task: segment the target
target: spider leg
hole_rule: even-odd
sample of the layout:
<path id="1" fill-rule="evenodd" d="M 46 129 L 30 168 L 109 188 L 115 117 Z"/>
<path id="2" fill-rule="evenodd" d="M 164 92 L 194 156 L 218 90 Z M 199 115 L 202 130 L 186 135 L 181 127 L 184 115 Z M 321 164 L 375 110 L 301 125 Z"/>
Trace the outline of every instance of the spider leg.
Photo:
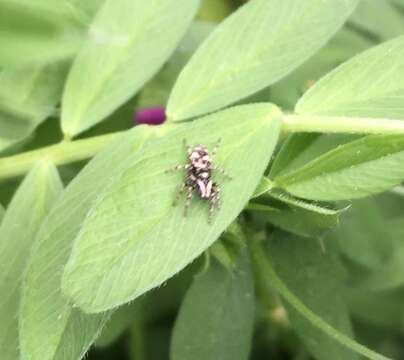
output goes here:
<path id="1" fill-rule="evenodd" d="M 176 166 L 169 169 L 165 170 L 165 173 L 168 173 L 184 169 L 188 169 L 189 168 L 189 164 L 179 164 L 181 165 L 176 165 Z"/>
<path id="2" fill-rule="evenodd" d="M 220 146 L 221 140 L 221 138 L 219 138 L 216 143 L 214 147 L 213 146 L 212 155 L 212 159 L 215 156 Z"/>
<path id="3" fill-rule="evenodd" d="M 227 173 L 225 169 L 219 166 L 214 166 L 213 165 L 212 170 L 215 170 L 222 174 L 222 175 L 226 177 L 230 180 L 232 179 L 232 176 L 231 175 Z"/>
<path id="4" fill-rule="evenodd" d="M 184 209 L 184 217 L 188 216 L 187 215 L 189 206 L 191 205 L 193 193 L 193 187 L 191 186 L 189 186 L 187 192 L 187 197 Z"/>
<path id="5" fill-rule="evenodd" d="M 210 206 L 209 204 L 209 206 L 208 223 L 211 224 L 213 216 L 214 211 L 215 209 L 219 210 L 221 205 L 220 202 L 220 189 L 217 187 L 216 186 L 212 194 L 212 195 L 209 199 Z"/>
<path id="6" fill-rule="evenodd" d="M 183 139 L 183 143 L 184 147 L 186 147 L 188 154 L 191 155 L 192 151 L 192 147 L 188 144 L 187 143 L 185 139 Z"/>
<path id="7" fill-rule="evenodd" d="M 186 184 L 185 183 L 181 185 L 178 190 L 172 205 L 175 206 L 176 206 L 177 203 L 180 197 L 186 188 Z"/>

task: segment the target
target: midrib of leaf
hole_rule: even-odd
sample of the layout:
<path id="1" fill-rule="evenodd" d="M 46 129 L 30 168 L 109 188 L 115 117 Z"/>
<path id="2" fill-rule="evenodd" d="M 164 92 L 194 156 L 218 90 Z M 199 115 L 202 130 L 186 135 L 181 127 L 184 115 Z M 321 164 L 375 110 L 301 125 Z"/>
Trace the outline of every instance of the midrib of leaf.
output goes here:
<path id="1" fill-rule="evenodd" d="M 381 160 L 383 160 L 404 151 L 404 149 L 397 151 L 392 151 L 381 156 L 375 157 L 369 157 L 364 161 L 361 159 L 356 159 L 356 162 L 351 160 L 355 158 L 349 158 L 349 165 L 345 162 L 338 167 L 333 167 L 330 169 L 324 169 L 320 174 L 318 171 L 314 171 L 318 165 L 323 163 L 330 164 L 330 167 L 334 165 L 333 161 L 335 156 L 340 159 L 340 147 L 338 147 L 313 160 L 307 164 L 296 170 L 275 178 L 274 182 L 278 184 L 285 184 L 283 183 L 292 184 L 298 182 L 310 181 L 311 179 L 320 177 L 326 175 L 335 174 L 349 167 L 350 168 L 362 166 L 370 162 Z M 362 138 L 342 147 L 349 151 L 349 148 L 356 149 L 357 143 L 363 142 L 363 138 Z M 401 138 L 404 143 L 404 135 L 398 135 L 397 137 Z M 377 136 L 373 136 L 375 139 Z"/>
<path id="2" fill-rule="evenodd" d="M 133 37 L 129 36 L 128 39 L 128 43 L 125 49 L 127 51 L 120 51 L 119 54 L 121 54 L 110 61 L 116 64 L 111 66 L 109 71 L 104 73 L 104 77 L 98 78 L 102 81 L 97 81 L 98 86 L 96 87 L 94 92 L 92 92 L 92 95 L 85 103 L 84 100 L 80 102 L 79 111 L 74 112 L 77 114 L 82 114 L 87 104 L 88 108 L 93 106 L 94 102 L 102 91 L 102 90 L 108 82 L 108 79 L 112 77 L 116 70 L 121 64 L 125 62 L 125 59 L 128 53 L 130 53 L 130 49 L 136 41 L 144 35 L 142 32 L 136 31 Z M 152 18 L 157 15 L 154 14 L 147 17 L 145 17 L 141 23 L 141 27 L 150 22 Z M 80 116 L 78 118 L 77 115 L 70 122 L 70 126 L 76 126 L 79 120 Z M 93 30 L 93 26 L 91 26 L 89 31 L 90 37 Z M 155 0 L 151 0 L 153 8 L 155 5 Z"/>

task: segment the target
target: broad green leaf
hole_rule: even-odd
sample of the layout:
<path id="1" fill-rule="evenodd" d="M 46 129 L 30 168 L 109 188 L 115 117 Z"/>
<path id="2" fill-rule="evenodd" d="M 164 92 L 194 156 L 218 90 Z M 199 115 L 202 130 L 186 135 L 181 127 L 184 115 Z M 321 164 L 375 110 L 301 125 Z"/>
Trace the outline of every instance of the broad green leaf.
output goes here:
<path id="1" fill-rule="evenodd" d="M 53 64 L 46 66 L 36 66 L 18 69 L 9 69 L 0 71 L 0 151 L 20 142 L 30 136 L 36 127 L 54 112 L 56 106 L 60 99 L 64 82 L 66 71 L 66 64 Z"/>
<path id="2" fill-rule="evenodd" d="M 404 119 L 404 35 L 370 49 L 348 61 L 327 75 L 310 88 L 299 101 L 296 107 L 296 113 L 316 115 L 331 115 L 357 117 Z"/>
<path id="3" fill-rule="evenodd" d="M 2 360 L 14 360 L 19 358 L 18 329 L 18 311 L 20 302 L 21 280 L 34 238 L 42 222 L 53 204 L 62 191 L 62 184 L 56 169 L 53 165 L 47 162 L 43 162 L 36 165 L 30 172 L 19 187 L 8 208 L 0 227 L 0 293 L 2 294 L 0 304 L 0 350 Z"/>
<path id="4" fill-rule="evenodd" d="M 403 241 L 404 233 L 403 226 L 404 224 L 403 219 L 397 219 L 385 221 L 383 225 L 387 234 L 386 238 L 381 238 L 393 243 L 393 248 L 389 257 L 382 263 L 380 267 L 371 273 L 363 279 L 360 285 L 365 288 L 375 291 L 384 291 L 388 289 L 397 288 L 404 284 L 404 246 Z"/>
<path id="5" fill-rule="evenodd" d="M 88 23 L 93 17 L 97 12 L 101 6 L 105 1 L 106 0 L 88 0 L 84 1 L 80 0 L 65 0 L 76 13 L 79 13 L 80 19 L 85 22 Z"/>
<path id="6" fill-rule="evenodd" d="M 252 259 L 257 267 L 261 278 L 268 281 L 263 284 L 268 291 L 276 290 L 286 300 L 291 321 L 308 348 L 319 359 L 330 359 L 330 355 L 337 360 L 344 359 L 356 359 L 355 352 L 373 360 L 389 360 L 388 358 L 373 351 L 358 343 L 351 338 L 350 326 L 345 304 L 341 298 L 342 294 L 335 292 L 342 274 L 338 269 L 339 265 L 335 263 L 335 253 L 322 253 L 319 248 L 315 249 L 315 244 L 310 246 L 305 240 L 285 235 L 270 247 L 275 254 L 268 257 L 259 240 L 251 241 Z M 321 286 L 317 287 L 316 279 L 321 279 Z M 323 277 L 321 271 L 325 271 L 329 274 Z M 312 263 L 308 255 L 315 256 Z M 274 255 L 283 257 L 277 260 Z M 325 258 L 332 262 L 327 264 Z M 296 250 L 301 248 L 302 254 Z M 296 262 L 292 262 L 292 255 Z M 307 254 L 308 249 L 312 251 Z M 315 267 L 320 267 L 320 271 Z M 303 281 L 299 281 L 300 276 Z M 271 264 L 276 261 L 275 265 Z"/>
<path id="7" fill-rule="evenodd" d="M 260 185 L 256 190 L 255 196 L 260 195 L 260 200 L 265 202 L 264 204 L 260 203 L 250 203 L 246 210 L 270 212 L 269 216 L 267 217 L 267 221 L 280 228 L 301 236 L 316 237 L 322 236 L 325 232 L 339 224 L 339 217 L 344 208 L 338 209 L 333 205 L 328 203 L 316 203 L 296 198 L 279 189 L 273 188 L 274 185 L 268 178 L 264 177 L 261 181 Z"/>
<path id="8" fill-rule="evenodd" d="M 5 66 L 10 66 L 45 63 L 58 60 L 73 55 L 80 45 L 82 38 L 82 26 L 72 15 L 71 11 L 63 11 L 61 8 L 68 10 L 65 6 L 57 7 L 50 1 L 40 1 L 0 0 L 0 65 Z"/>
<path id="9" fill-rule="evenodd" d="M 218 26 L 197 51 L 180 75 L 170 97 L 167 110 L 169 119 L 177 121 L 216 110 L 258 91 L 282 78 L 300 65 L 325 44 L 330 37 L 340 28 L 357 4 L 357 0 L 340 1 L 302 0 L 251 0 Z"/>
<path id="10" fill-rule="evenodd" d="M 201 360 L 210 359 L 233 360 L 247 360 L 249 356 L 253 330 L 255 301 L 253 279 L 247 254 L 244 248 L 232 272 L 215 261 L 211 265 L 207 271 L 197 276 L 187 293 L 181 306 L 174 328 L 171 346 L 170 360 Z"/>
<path id="11" fill-rule="evenodd" d="M 137 313 L 140 309 L 138 302 L 121 307 L 114 312 L 109 320 L 106 324 L 96 342 L 94 346 L 101 348 L 111 346 L 130 326 L 134 321 L 135 317 L 139 315 Z"/>
<path id="12" fill-rule="evenodd" d="M 363 31 L 370 33 L 382 40 L 388 40 L 397 36 L 404 34 L 404 24 L 403 17 L 390 1 L 361 0 L 357 8 L 349 19 L 348 23 Z"/>
<path id="13" fill-rule="evenodd" d="M 74 62 L 68 78 L 63 98 L 62 109 L 62 130 L 68 136 L 74 136 L 101 121 L 132 96 L 158 70 L 173 51 L 188 27 L 198 7 L 199 0 L 190 0 L 182 2 L 180 7 L 176 0 L 156 0 L 152 1 L 134 0 L 125 0 L 118 2 L 114 0 L 106 0 L 104 4 L 96 16 L 91 26 L 88 38 L 79 53 Z"/>
<path id="14" fill-rule="evenodd" d="M 401 333 L 403 326 L 403 321 L 402 316 L 398 316 L 398 314 L 404 314 L 403 293 L 402 289 L 387 292 L 378 292 L 368 291 L 361 289 L 353 288 L 345 289 L 344 297 L 354 318 L 356 318 L 363 322 L 385 329 L 398 329 Z"/>
<path id="15" fill-rule="evenodd" d="M 214 24 L 200 21 L 196 21 L 191 24 L 186 34 L 171 57 L 167 61 L 160 72 L 155 75 L 142 89 L 138 96 L 137 105 L 139 107 L 152 107 L 158 105 L 165 106 L 168 100 L 170 92 L 180 72 L 200 44 L 209 34 L 214 28 Z"/>
<path id="16" fill-rule="evenodd" d="M 0 204 L 0 225 L 1 223 L 1 222 L 3 219 L 5 211 L 3 206 Z"/>
<path id="17" fill-rule="evenodd" d="M 270 88 L 270 101 L 283 108 L 292 110 L 301 96 L 319 79 L 339 65 L 358 53 L 363 51 L 372 46 L 372 42 L 358 33 L 347 27 L 343 27 L 331 40 L 312 57 L 289 75 L 281 79 Z"/>
<path id="18" fill-rule="evenodd" d="M 368 136 L 338 147 L 313 160 L 300 168 L 275 178 L 275 184 L 292 194 L 299 197 L 316 200 L 344 200 L 364 197 L 385 191 L 400 183 L 404 178 L 404 169 L 402 165 L 404 160 L 404 135 L 385 135 L 383 136 Z"/>
<path id="19" fill-rule="evenodd" d="M 75 242 L 71 257 L 65 269 L 62 284 L 63 291 L 73 302 L 88 312 L 98 312 L 115 307 L 131 300 L 159 285 L 182 269 L 212 244 L 242 210 L 256 188 L 275 147 L 279 132 L 281 113 L 272 104 L 252 104 L 232 108 L 186 124 L 156 128 L 157 136 L 143 147 L 143 154 L 133 158 L 131 162 L 127 162 L 125 172 L 101 194 L 88 213 Z M 202 143 L 211 148 L 220 137 L 223 142 L 214 163 L 224 166 L 232 176 L 233 180 L 227 180 L 218 174 L 214 175 L 220 185 L 223 200 L 221 209 L 215 215 L 211 224 L 208 223 L 208 204 L 196 198 L 186 218 L 182 206 L 172 207 L 176 194 L 184 179 L 184 175 L 180 173 L 166 174 L 165 170 L 186 161 L 186 151 L 182 144 L 183 138 L 191 145 Z"/>
<path id="20" fill-rule="evenodd" d="M 93 203 L 100 193 L 112 180 L 115 176 L 119 176 L 122 164 L 131 159 L 142 145 L 147 135 L 147 127 L 139 126 L 132 130 L 110 145 L 93 159 L 85 168 L 69 185 L 58 200 L 39 231 L 29 262 L 24 282 L 22 303 L 20 313 L 20 346 L 23 359 L 38 360 L 73 360 L 80 359 L 94 340 L 107 320 L 109 314 L 86 315 L 73 307 L 60 291 L 61 272 L 70 254 L 72 243 L 80 229 L 82 223 Z"/>
<path id="21" fill-rule="evenodd" d="M 357 135 L 337 134 L 325 134 L 303 133 L 290 135 L 283 144 L 276 156 L 270 170 L 270 178 L 286 174 L 301 167 L 310 161 L 318 157 L 324 153 L 331 150 L 339 145 L 349 142 L 357 138 Z"/>

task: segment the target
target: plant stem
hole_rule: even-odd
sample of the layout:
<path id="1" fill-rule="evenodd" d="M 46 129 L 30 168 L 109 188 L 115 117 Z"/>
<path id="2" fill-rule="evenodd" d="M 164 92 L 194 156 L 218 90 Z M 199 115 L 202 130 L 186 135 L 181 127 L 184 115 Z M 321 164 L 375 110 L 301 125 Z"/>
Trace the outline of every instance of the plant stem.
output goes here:
<path id="1" fill-rule="evenodd" d="M 343 117 L 329 116 L 305 115 L 285 115 L 283 118 L 283 132 L 287 133 L 306 132 L 331 133 L 369 134 L 404 134 L 404 121 L 388 119 L 366 118 Z"/>
<path id="2" fill-rule="evenodd" d="M 24 174 L 30 170 L 37 161 L 46 159 L 57 165 L 62 165 L 78 161 L 87 159 L 92 157 L 107 145 L 122 132 L 118 132 L 105 135 L 74 141 L 63 141 L 60 143 L 20 154 L 7 157 L 0 159 L 0 180 L 15 177 Z"/>
<path id="3" fill-rule="evenodd" d="M 24 153 L 3 158 L 0 158 L 0 180 L 15 177 L 27 173 L 38 160 L 48 159 L 56 165 L 62 165 L 91 158 L 121 133 L 114 133 L 80 140 L 70 141 L 66 139 L 60 143 Z M 306 115 L 285 115 L 283 118 L 283 134 L 299 132 L 340 133 L 367 134 L 404 134 L 404 121 L 387 119 L 341 117 Z"/>

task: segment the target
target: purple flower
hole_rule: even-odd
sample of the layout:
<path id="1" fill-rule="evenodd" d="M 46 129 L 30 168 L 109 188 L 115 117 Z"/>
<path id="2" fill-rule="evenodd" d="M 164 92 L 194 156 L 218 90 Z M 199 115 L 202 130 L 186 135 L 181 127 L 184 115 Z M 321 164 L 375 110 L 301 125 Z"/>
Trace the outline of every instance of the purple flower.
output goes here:
<path id="1" fill-rule="evenodd" d="M 135 121 L 140 124 L 156 125 L 163 124 L 166 119 L 165 107 L 152 107 L 150 108 L 144 108 L 136 112 L 135 117 Z"/>

